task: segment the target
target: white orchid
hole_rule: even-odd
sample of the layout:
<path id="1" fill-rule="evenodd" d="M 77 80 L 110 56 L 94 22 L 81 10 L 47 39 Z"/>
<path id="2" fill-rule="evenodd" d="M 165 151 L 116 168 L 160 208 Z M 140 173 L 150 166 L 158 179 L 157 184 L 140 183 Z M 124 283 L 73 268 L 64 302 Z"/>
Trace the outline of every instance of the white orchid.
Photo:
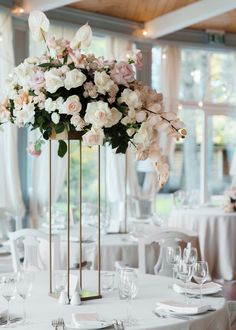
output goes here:
<path id="1" fill-rule="evenodd" d="M 50 25 L 49 21 L 44 13 L 40 11 L 36 10 L 35 10 L 30 13 L 28 21 L 29 26 L 32 36 L 33 40 L 38 41 L 46 40 L 45 39 L 45 34 L 48 32 Z"/>

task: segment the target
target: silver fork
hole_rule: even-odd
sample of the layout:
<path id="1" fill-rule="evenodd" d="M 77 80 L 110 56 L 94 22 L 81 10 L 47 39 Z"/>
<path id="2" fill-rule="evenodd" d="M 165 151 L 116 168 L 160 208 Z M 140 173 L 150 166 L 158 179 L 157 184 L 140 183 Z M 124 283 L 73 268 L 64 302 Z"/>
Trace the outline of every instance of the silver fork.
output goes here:
<path id="1" fill-rule="evenodd" d="M 52 320 L 52 325 L 55 329 L 56 330 L 57 330 L 58 326 L 58 319 L 56 320 Z"/>

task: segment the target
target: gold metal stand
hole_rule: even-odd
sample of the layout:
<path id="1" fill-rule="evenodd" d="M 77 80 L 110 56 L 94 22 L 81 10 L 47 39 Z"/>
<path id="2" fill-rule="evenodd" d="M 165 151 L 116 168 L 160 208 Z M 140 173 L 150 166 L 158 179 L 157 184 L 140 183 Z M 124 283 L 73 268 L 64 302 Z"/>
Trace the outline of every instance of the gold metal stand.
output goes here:
<path id="1" fill-rule="evenodd" d="M 80 259 L 79 268 L 79 283 L 81 290 L 81 300 L 85 300 L 96 299 L 101 298 L 101 155 L 100 146 L 98 146 L 98 235 L 97 239 L 98 255 L 98 271 L 97 292 L 95 291 L 91 292 L 83 289 L 83 273 L 82 269 L 83 257 L 83 213 L 82 206 L 83 196 L 82 192 L 83 178 L 83 171 L 82 164 L 83 154 L 83 150 L 80 132 L 73 132 L 71 135 L 68 131 L 68 137 L 67 144 L 68 148 L 67 155 L 67 163 L 68 167 L 67 172 L 67 284 L 68 298 L 70 299 L 71 294 L 70 289 L 70 211 L 71 207 L 70 196 L 70 176 L 71 140 L 79 140 L 79 188 L 80 192 L 79 201 L 79 232 L 79 237 L 80 241 L 79 246 L 80 251 L 79 252 Z M 52 286 L 52 164 L 51 160 L 52 158 L 51 139 L 49 142 L 49 271 L 50 275 L 49 282 L 49 289 L 50 295 L 54 296 Z"/>

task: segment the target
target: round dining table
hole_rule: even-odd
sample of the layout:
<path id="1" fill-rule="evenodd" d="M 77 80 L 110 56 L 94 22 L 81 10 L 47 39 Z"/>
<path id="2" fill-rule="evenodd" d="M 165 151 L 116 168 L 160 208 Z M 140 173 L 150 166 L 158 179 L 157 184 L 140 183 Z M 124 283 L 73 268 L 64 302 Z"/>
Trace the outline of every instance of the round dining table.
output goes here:
<path id="1" fill-rule="evenodd" d="M 136 319 L 136 325 L 129 329 L 138 330 L 199 330 L 230 330 L 230 320 L 227 303 L 223 297 L 204 297 L 203 302 L 211 305 L 215 310 L 196 316 L 191 317 L 191 319 L 179 319 L 172 316 L 163 318 L 157 316 L 153 313 L 156 303 L 167 299 L 176 301 L 180 303 L 184 301 L 184 296 L 176 293 L 169 287 L 173 284 L 173 278 L 164 277 L 153 275 L 144 275 L 138 274 L 138 292 L 137 296 L 132 302 L 132 314 L 134 319 Z M 112 319 L 121 320 L 126 317 L 127 307 L 127 302 L 119 299 L 118 291 L 116 287 L 112 292 L 102 292 L 103 297 L 100 299 L 85 301 L 79 306 L 65 305 L 60 305 L 56 299 L 48 295 L 48 272 L 44 271 L 36 274 L 31 297 L 27 298 L 26 303 L 27 320 L 26 325 L 15 324 L 16 329 L 47 330 L 52 330 L 52 320 L 59 318 L 63 318 L 66 325 L 70 324 L 72 319 L 72 313 L 94 313 L 98 314 L 101 320 L 111 321 Z M 97 275 L 97 271 L 84 271 L 83 279 L 86 279 L 86 284 L 88 289 L 96 281 Z M 20 297 L 16 297 L 11 303 L 11 314 L 19 314 L 22 307 L 22 301 Z M 196 304 L 200 304 L 199 299 L 191 298 L 191 303 Z M 0 298 L 0 305 L 3 309 L 7 302 Z"/>
<path id="2" fill-rule="evenodd" d="M 236 251 L 235 247 L 236 227 L 236 213 L 225 213 L 224 210 L 217 207 L 198 207 L 200 208 L 186 209 L 173 209 L 168 221 L 168 225 L 188 230 L 192 230 L 198 233 L 200 253 L 200 258 L 208 262 L 209 270 L 210 275 L 215 279 L 234 280 L 236 279 Z"/>

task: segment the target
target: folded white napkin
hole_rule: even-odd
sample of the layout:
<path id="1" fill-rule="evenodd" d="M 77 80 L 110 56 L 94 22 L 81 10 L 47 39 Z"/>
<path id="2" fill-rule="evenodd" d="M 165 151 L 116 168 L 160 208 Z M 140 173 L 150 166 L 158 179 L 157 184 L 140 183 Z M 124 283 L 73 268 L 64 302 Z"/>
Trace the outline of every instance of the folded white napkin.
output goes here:
<path id="1" fill-rule="evenodd" d="M 85 330 L 88 329 L 100 329 L 105 328 L 111 325 L 113 323 L 99 320 L 99 315 L 95 313 L 73 313 L 72 316 L 72 323 L 76 328 Z"/>
<path id="2" fill-rule="evenodd" d="M 173 312 L 177 314 L 188 315 L 194 315 L 198 314 L 203 313 L 211 309 L 211 306 L 209 305 L 199 305 L 187 304 L 182 302 L 171 300 L 167 300 L 165 301 L 157 302 L 156 305 L 156 309 L 157 309 L 169 312 Z"/>
<path id="3" fill-rule="evenodd" d="M 203 284 L 202 289 L 202 293 L 203 295 L 207 295 L 214 294 L 221 291 L 222 290 L 222 286 L 220 284 L 212 282 L 208 282 L 208 283 Z M 200 294 L 200 285 L 192 282 L 189 282 L 187 286 L 187 293 L 195 295 Z M 173 284 L 173 290 L 178 293 L 184 293 L 185 291 L 184 284 L 183 282 L 180 282 Z"/>

